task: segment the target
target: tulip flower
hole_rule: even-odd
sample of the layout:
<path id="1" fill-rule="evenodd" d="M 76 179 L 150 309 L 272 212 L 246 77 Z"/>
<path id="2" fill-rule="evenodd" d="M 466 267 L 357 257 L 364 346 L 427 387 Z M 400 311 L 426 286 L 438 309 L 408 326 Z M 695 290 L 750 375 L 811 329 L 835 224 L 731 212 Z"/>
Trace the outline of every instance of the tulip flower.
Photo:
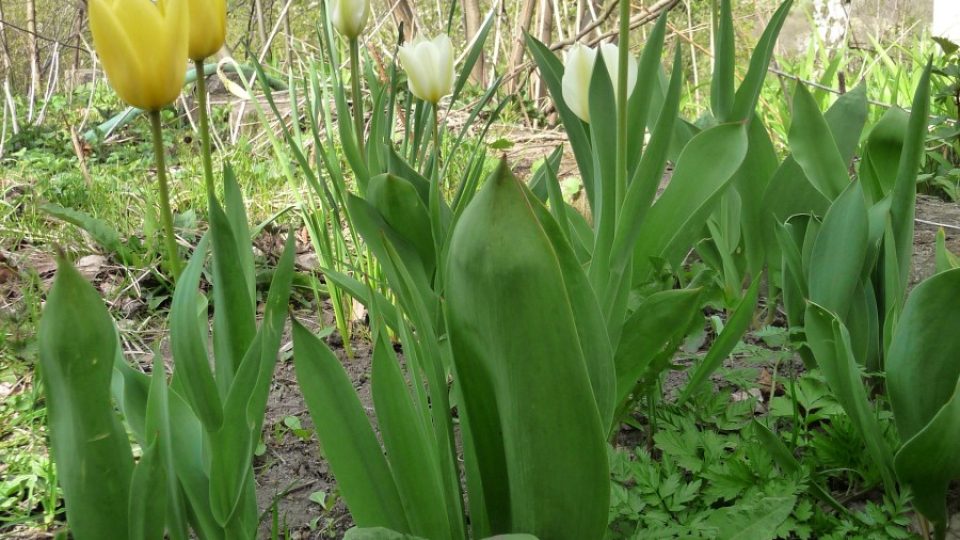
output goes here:
<path id="1" fill-rule="evenodd" d="M 409 90 L 417 97 L 435 105 L 444 97 L 452 93 L 454 82 L 454 61 L 452 43 L 447 35 L 440 35 L 431 40 L 419 38 L 409 45 L 399 47 L 399 59 L 408 77 Z"/>
<path id="2" fill-rule="evenodd" d="M 146 110 L 157 110 L 173 102 L 180 93 L 185 77 L 188 42 L 188 7 L 185 0 L 159 0 L 155 3 L 150 0 L 89 0 L 88 6 L 91 30 L 95 47 L 111 85 L 123 100 L 133 106 Z"/>
<path id="3" fill-rule="evenodd" d="M 580 118 L 586 122 L 590 123 L 589 93 L 598 49 L 585 46 L 581 44 L 575 44 L 567 53 L 565 59 L 565 69 L 562 81 L 562 88 L 563 98 L 569 108 Z M 614 88 L 618 84 L 619 48 L 615 45 L 607 43 L 600 46 L 600 50 Z M 635 59 L 630 58 L 628 64 L 627 85 L 629 97 L 636 85 L 638 73 L 638 67 Z"/>
<path id="4" fill-rule="evenodd" d="M 331 19 L 334 26 L 341 35 L 350 40 L 356 40 L 367 24 L 370 8 L 370 0 L 332 0 L 331 9 Z"/>
<path id="5" fill-rule="evenodd" d="M 226 0 L 188 0 L 190 25 L 189 48 L 189 58 L 195 61 L 204 59 L 216 53 L 224 45 L 226 28 Z"/>

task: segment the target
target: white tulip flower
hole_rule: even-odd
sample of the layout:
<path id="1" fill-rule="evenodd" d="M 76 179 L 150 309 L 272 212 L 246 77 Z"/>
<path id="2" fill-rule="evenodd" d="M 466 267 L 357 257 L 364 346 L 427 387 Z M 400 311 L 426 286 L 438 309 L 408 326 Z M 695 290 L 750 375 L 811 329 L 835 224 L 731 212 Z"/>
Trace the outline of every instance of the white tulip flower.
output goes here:
<path id="1" fill-rule="evenodd" d="M 597 55 L 597 49 L 577 43 L 565 55 L 565 69 L 562 81 L 562 88 L 563 98 L 569 108 L 582 120 L 589 123 L 590 119 L 589 101 L 590 87 Z M 619 48 L 615 45 L 607 43 L 600 46 L 600 50 L 614 88 L 617 89 L 619 66 Z M 628 70 L 627 77 L 628 99 L 637 84 L 638 70 L 636 59 L 631 56 L 628 60 Z"/>
<path id="2" fill-rule="evenodd" d="M 447 35 L 442 34 L 429 41 L 418 37 L 412 44 L 400 46 L 398 54 L 400 62 L 407 75 L 409 88 L 413 95 L 435 105 L 444 97 L 452 93 L 455 79 L 453 49 L 451 41 Z"/>
<path id="3" fill-rule="evenodd" d="M 341 35 L 350 40 L 356 39 L 362 32 L 366 26 L 369 18 L 370 6 L 370 0 L 331 0 L 331 19 L 334 26 Z"/>

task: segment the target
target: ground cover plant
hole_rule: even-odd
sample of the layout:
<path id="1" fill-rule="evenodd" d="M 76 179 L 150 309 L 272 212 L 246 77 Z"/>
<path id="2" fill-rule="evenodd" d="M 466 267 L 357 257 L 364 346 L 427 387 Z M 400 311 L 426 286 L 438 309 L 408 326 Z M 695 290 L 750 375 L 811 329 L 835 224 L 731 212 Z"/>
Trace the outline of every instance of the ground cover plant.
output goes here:
<path id="1" fill-rule="evenodd" d="M 106 77 L 41 106 L 66 118 L 97 103 L 99 128 L 62 135 L 16 129 L 17 163 L 4 166 L 36 175 L 36 193 L 14 186 L 5 192 L 0 282 L 11 283 L 19 306 L 5 319 L 0 380 L 0 531 L 13 537 L 132 538 L 599 539 L 610 538 L 946 538 L 957 531 L 960 436 L 960 344 L 951 329 L 960 306 L 960 264 L 950 232 L 960 212 L 938 214 L 924 253 L 921 228 L 931 224 L 922 195 L 955 157 L 948 131 L 956 45 L 923 41 L 909 66 L 898 67 L 878 35 L 875 65 L 859 67 L 855 84 L 831 94 L 834 74 L 855 72 L 848 48 L 813 61 L 790 82 L 770 80 L 787 65 L 776 47 L 792 13 L 806 8 L 789 0 L 770 6 L 755 33 L 738 32 L 739 5 L 719 0 L 707 11 L 710 78 L 700 79 L 703 45 L 677 31 L 678 16 L 693 28 L 691 5 L 607 3 L 576 39 L 556 44 L 547 33 L 517 31 L 516 45 L 539 96 L 497 65 L 504 5 L 477 14 L 474 2 L 438 4 L 412 39 L 403 16 L 366 0 L 328 0 L 315 8 L 298 44 L 287 2 L 261 50 L 227 55 L 233 7 L 223 0 L 90 0 L 88 36 Z M 554 138 L 532 155 L 510 124 L 555 122 Z M 47 262 L 47 269 L 19 272 L 21 252 Z M 397 17 L 396 34 L 373 44 L 391 12 Z M 285 23 L 285 60 L 269 43 Z M 876 65 L 910 74 L 889 85 Z M 460 40 L 453 27 L 461 9 L 469 37 Z M 556 20 L 568 15 L 584 6 L 560 3 Z M 267 26 L 258 2 L 248 25 Z M 241 107 L 212 104 L 224 95 Z"/>

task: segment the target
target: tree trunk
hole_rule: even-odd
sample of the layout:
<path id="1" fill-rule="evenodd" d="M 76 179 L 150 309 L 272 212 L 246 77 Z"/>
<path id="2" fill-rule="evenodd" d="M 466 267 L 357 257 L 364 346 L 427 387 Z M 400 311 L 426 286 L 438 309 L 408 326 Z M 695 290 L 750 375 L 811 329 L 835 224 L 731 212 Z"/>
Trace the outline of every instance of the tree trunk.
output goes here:
<path id="1" fill-rule="evenodd" d="M 417 30 L 416 17 L 412 7 L 408 0 L 398 0 L 393 11 L 393 16 L 398 28 L 402 29 L 402 35 L 400 38 L 402 42 L 410 41 L 415 35 Z"/>
<path id="2" fill-rule="evenodd" d="M 465 27 L 467 43 L 471 43 L 480 31 L 482 17 L 479 0 L 462 0 Z M 474 83 L 482 85 L 485 83 L 485 55 L 481 52 L 473 69 L 471 77 Z"/>
<path id="3" fill-rule="evenodd" d="M 541 13 L 540 26 L 538 30 L 538 38 L 541 42 L 549 45 L 552 41 L 554 21 L 553 12 L 553 3 L 549 0 L 544 0 L 541 4 Z M 541 101 L 548 100 L 549 97 L 546 86 L 542 82 L 538 80 L 538 97 Z"/>
<path id="4" fill-rule="evenodd" d="M 830 50 L 835 49 L 844 42 L 849 24 L 849 17 L 845 0 L 813 0 L 813 17 L 816 28 L 822 43 Z"/>
<path id="5" fill-rule="evenodd" d="M 14 135 L 19 134 L 19 126 L 17 118 L 17 112 L 15 103 L 13 99 L 11 88 L 12 64 L 8 46 L 5 25 L 0 24 L 0 59 L 4 72 L 3 82 L 2 82 L 5 101 L 5 110 L 9 110 L 9 114 L 11 119 L 11 128 Z M 3 10 L 2 0 L 0 0 L 0 21 L 5 20 L 5 16 Z"/>
<path id="6" fill-rule="evenodd" d="M 254 16 L 256 20 L 257 30 L 261 45 L 263 47 L 267 46 L 267 33 L 265 23 L 265 17 L 262 2 L 261 0 L 254 0 L 253 4 L 254 12 Z M 268 51 L 265 57 L 268 60 L 271 56 Z"/>
<path id="7" fill-rule="evenodd" d="M 37 37 L 36 14 L 35 0 L 26 0 L 26 15 L 28 58 L 30 66 L 30 81 L 28 115 L 28 122 L 32 121 L 36 96 L 37 92 L 41 92 L 39 53 Z"/>
<path id="8" fill-rule="evenodd" d="M 578 16 L 579 24 L 578 31 L 583 32 L 592 22 L 596 20 L 601 9 L 600 2 L 596 0 L 578 0 Z"/>
<path id="9" fill-rule="evenodd" d="M 525 0 L 513 35 L 514 43 L 507 68 L 507 73 L 513 73 L 518 66 L 522 63 L 525 50 L 525 36 L 530 30 L 532 23 L 537 0 Z M 509 81 L 508 89 L 511 93 L 515 93 L 520 82 L 520 77 L 515 77 Z"/>

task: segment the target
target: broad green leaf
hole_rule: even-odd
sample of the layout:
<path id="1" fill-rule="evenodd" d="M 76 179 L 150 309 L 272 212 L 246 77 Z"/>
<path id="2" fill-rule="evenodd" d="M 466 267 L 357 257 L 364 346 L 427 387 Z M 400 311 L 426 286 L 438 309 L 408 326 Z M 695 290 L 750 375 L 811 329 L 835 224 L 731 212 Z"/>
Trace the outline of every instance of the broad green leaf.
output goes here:
<path id="1" fill-rule="evenodd" d="M 412 183 L 398 176 L 386 174 L 371 178 L 367 191 L 366 200 L 379 211 L 384 220 L 402 237 L 414 247 L 419 255 L 426 273 L 432 274 L 436 265 L 436 255 L 432 230 L 427 205 L 423 203 Z"/>
<path id="2" fill-rule="evenodd" d="M 916 180 L 925 148 L 930 106 L 930 77 L 932 66 L 932 57 L 924 71 L 915 94 L 895 182 L 892 193 L 891 212 L 891 219 L 895 243 L 896 257 L 899 267 L 899 284 L 898 293 L 901 299 L 905 293 L 910 276 L 914 244 L 914 226 L 916 194 Z"/>
<path id="3" fill-rule="evenodd" d="M 548 174 L 549 170 L 555 173 L 559 168 L 563 154 L 564 147 L 560 145 L 548 156 L 534 172 L 529 181 L 528 186 L 541 202 L 547 202 L 549 196 L 547 182 L 549 179 Z"/>
<path id="4" fill-rule="evenodd" d="M 117 339 L 114 324 L 95 288 L 61 255 L 58 259 L 58 271 L 43 311 L 38 330 L 40 365 L 43 374 L 52 456 L 57 468 L 57 477 L 64 496 L 67 518 L 73 536 L 80 540 L 95 540 L 103 538 L 124 538 L 128 533 L 128 506 L 133 460 L 127 435 L 114 411 L 110 395 L 112 370 L 117 353 Z"/>
<path id="5" fill-rule="evenodd" d="M 337 481 L 339 489 L 358 527 L 386 527 L 407 532 L 409 527 L 397 488 L 379 443 L 347 374 L 337 357 L 317 338 L 299 323 L 293 322 L 295 369 L 307 406 L 315 425 L 326 458 Z"/>
<path id="6" fill-rule="evenodd" d="M 455 227 L 446 274 L 449 330 L 458 379 L 469 416 L 493 534 L 523 531 L 547 538 L 564 539 L 600 538 L 606 528 L 609 499 L 609 477 L 604 430 L 592 390 L 563 273 L 551 243 L 531 207 L 533 196 L 525 192 L 522 185 L 503 164 L 471 203 Z"/>
<path id="7" fill-rule="evenodd" d="M 808 278 L 809 300 L 839 315 L 845 322 L 861 275 L 862 265 L 867 253 L 869 234 L 868 213 L 860 183 L 854 182 L 838 197 L 827 213 L 815 242 L 810 260 Z"/>
<path id="8" fill-rule="evenodd" d="M 621 207 L 612 248 L 610 266 L 614 273 L 622 272 L 626 266 L 643 229 L 644 222 L 662 180 L 677 121 L 677 115 L 680 102 L 683 77 L 682 64 L 679 47 L 676 48 L 674 59 L 674 67 L 667 92 L 649 142 L 629 186 Z"/>
<path id="9" fill-rule="evenodd" d="M 372 371 L 372 392 L 379 427 L 393 475 L 412 533 L 429 538 L 449 538 L 463 535 L 463 523 L 449 523 L 447 515 L 440 461 L 436 453 L 436 446 L 431 443 L 433 435 L 418 415 L 397 359 L 389 343 L 381 335 L 375 338 Z"/>
<path id="10" fill-rule="evenodd" d="M 133 472 L 131 480 L 129 506 L 130 531 L 127 537 L 131 540 L 162 540 L 164 536 L 167 507 L 166 472 L 159 440 L 154 436 L 152 443 L 143 449 L 143 453 Z"/>
<path id="11" fill-rule="evenodd" d="M 836 315 L 813 303 L 809 303 L 805 315 L 805 327 L 807 343 L 814 355 L 828 385 L 864 440 L 867 452 L 878 468 L 888 491 L 892 491 L 896 485 L 893 479 L 893 461 L 891 450 L 887 445 L 875 412 L 869 401 L 858 363 L 853 356 L 848 331 Z"/>
<path id="12" fill-rule="evenodd" d="M 223 538 L 224 531 L 214 518 L 210 505 L 210 485 L 204 453 L 206 435 L 200 421 L 191 409 L 190 405 L 177 393 L 178 378 L 182 378 L 184 374 L 174 372 L 173 391 L 168 393 L 170 424 L 177 427 L 171 430 L 171 446 L 174 466 L 185 496 L 185 501 L 190 509 L 190 522 L 197 533 L 206 538 Z"/>
<path id="13" fill-rule="evenodd" d="M 913 505 L 935 524 L 937 539 L 944 539 L 949 516 L 946 502 L 950 483 L 960 477 L 960 464 L 957 459 L 960 443 L 960 385 L 958 385 L 950 399 L 923 430 L 906 442 L 896 456 L 895 465 L 898 478 L 913 490 Z"/>
<path id="14" fill-rule="evenodd" d="M 960 334 L 952 330 L 952 315 L 960 310 L 957 300 L 960 296 L 960 271 L 950 270 L 924 281 L 912 291 L 903 309 L 889 349 L 886 363 L 887 375 L 887 386 L 897 425 L 903 440 L 910 439 L 926 426 L 954 394 L 957 381 L 960 377 Z"/>
<path id="15" fill-rule="evenodd" d="M 737 90 L 732 107 L 732 114 L 730 120 L 747 121 L 753 114 L 760 96 L 772 56 L 781 30 L 789 14 L 792 4 L 792 0 L 785 0 L 770 19 L 752 54 L 747 72 L 742 83 Z"/>
<path id="16" fill-rule="evenodd" d="M 733 182 L 741 201 L 740 224 L 747 261 L 747 273 L 758 275 L 762 270 L 766 255 L 764 247 L 765 236 L 764 229 L 771 225 L 766 218 L 769 209 L 763 206 L 763 196 L 769 183 L 779 166 L 776 152 L 766 128 L 760 117 L 754 114 L 748 125 L 748 151 L 741 166 Z M 734 192 L 728 192 L 728 198 Z"/>
<path id="17" fill-rule="evenodd" d="M 210 235 L 212 242 L 212 262 L 213 274 L 212 293 L 214 301 L 213 338 L 217 385 L 221 397 L 225 398 L 235 374 L 256 332 L 255 302 L 250 285 L 249 270 L 244 267 L 247 260 L 253 260 L 249 237 L 238 239 L 227 215 L 214 194 L 210 193 L 208 197 L 210 217 Z M 243 253 L 251 250 L 250 254 Z"/>
<path id="18" fill-rule="evenodd" d="M 654 88 L 658 81 L 658 76 L 661 69 L 661 59 L 666 30 L 668 12 L 664 11 L 660 16 L 654 26 L 647 35 L 642 54 L 639 61 L 637 84 L 628 102 L 629 115 L 628 120 L 629 125 L 627 150 L 628 160 L 628 180 L 633 178 L 639 164 L 643 152 L 644 142 Z"/>
<path id="19" fill-rule="evenodd" d="M 714 117 L 720 122 L 725 122 L 733 120 L 732 116 L 735 98 L 735 69 L 736 57 L 735 36 L 731 0 L 720 0 L 719 9 L 719 14 L 715 16 L 716 26 L 714 36 L 714 55 L 713 76 L 711 84 L 711 107 Z"/>
<path id="20" fill-rule="evenodd" d="M 185 397 L 208 431 L 216 431 L 223 422 L 223 407 L 213 374 L 210 369 L 206 343 L 206 317 L 202 329 L 197 313 L 197 307 L 200 300 L 198 291 L 201 273 L 206 254 L 208 236 L 205 236 L 198 245 L 192 257 L 178 282 L 173 298 L 170 315 L 170 326 L 171 344 L 176 370 L 182 374 L 181 380 L 184 384 Z"/>
<path id="21" fill-rule="evenodd" d="M 861 83 L 852 90 L 840 96 L 824 114 L 824 119 L 830 130 L 845 165 L 849 166 L 860 144 L 860 140 L 868 113 L 868 105 L 866 91 L 866 83 Z"/>
<path id="22" fill-rule="evenodd" d="M 593 151 L 593 168 L 595 175 L 595 181 L 592 187 L 587 193 L 598 236 L 596 249 L 600 249 L 606 243 L 607 250 L 612 239 L 606 235 L 612 235 L 616 211 L 617 198 L 616 193 L 617 134 L 616 129 L 618 118 L 614 85 L 611 79 L 602 54 L 597 54 L 589 86 L 590 132 Z"/>
<path id="23" fill-rule="evenodd" d="M 72 208 L 68 208 L 52 203 L 45 203 L 40 208 L 45 212 L 61 220 L 79 227 L 88 233 L 97 244 L 110 253 L 116 254 L 123 263 L 130 265 L 137 264 L 135 256 L 122 240 L 118 231 L 107 222 Z"/>
<path id="24" fill-rule="evenodd" d="M 788 138 L 793 156 L 813 186 L 830 200 L 836 199 L 849 183 L 849 173 L 833 136 L 815 101 L 803 84 L 797 83 L 794 95 L 792 117 Z"/>
<path id="25" fill-rule="evenodd" d="M 365 200 L 349 194 L 347 201 L 347 207 L 355 228 L 360 232 L 368 247 L 382 264 L 389 259 L 388 247 L 397 252 L 406 268 L 410 273 L 417 287 L 416 294 L 427 297 L 432 294 L 431 280 L 416 249 L 397 231 L 387 223 L 377 209 Z M 389 283 L 394 286 L 402 279 L 389 267 L 384 266 Z M 401 297 L 403 303 L 409 305 L 412 299 Z"/>
<path id="26" fill-rule="evenodd" d="M 891 192 L 895 183 L 905 137 L 908 128 L 909 114 L 898 108 L 891 108 L 886 112 L 872 129 L 867 137 L 859 170 L 860 178 L 872 201 L 879 201 Z"/>
<path id="27" fill-rule="evenodd" d="M 425 207 L 429 207 L 431 185 L 432 183 L 412 167 L 396 152 L 395 148 L 391 144 L 390 148 L 388 166 L 390 173 L 400 177 L 407 181 L 416 189 L 417 193 Z M 443 201 L 442 217 L 445 226 L 449 224 L 452 214 L 448 206 Z"/>
<path id="28" fill-rule="evenodd" d="M 251 246 L 252 237 L 250 227 L 247 218 L 246 208 L 241 188 L 236 178 L 235 172 L 230 164 L 225 162 L 223 171 L 224 183 L 224 208 L 237 245 L 239 266 L 247 280 L 248 291 L 251 298 L 255 296 L 255 271 L 253 253 Z"/>
<path id="29" fill-rule="evenodd" d="M 934 522 L 941 531 L 947 522 L 946 494 L 950 482 L 960 477 L 960 424 L 960 337 L 953 327 L 958 311 L 957 299 L 960 294 L 960 270 L 953 269 L 936 275 L 917 286 L 906 301 L 890 345 L 886 359 L 887 387 L 898 431 L 905 443 L 896 456 L 895 462 L 898 478 L 912 489 L 916 508 Z"/>
<path id="30" fill-rule="evenodd" d="M 651 363 L 658 355 L 668 352 L 672 354 L 673 350 L 666 349 L 678 346 L 695 315 L 699 312 L 701 291 L 697 289 L 681 289 L 657 292 L 641 303 L 624 324 L 623 336 L 616 353 L 617 389 L 617 402 L 622 404 Z"/>
<path id="31" fill-rule="evenodd" d="M 676 267 L 695 242 L 715 204 L 741 164 L 747 151 L 747 138 L 744 125 L 726 124 L 709 129 L 694 137 L 682 152 L 669 185 L 650 210 L 645 221 L 643 231 L 635 247 L 634 270 L 635 281 L 643 281 L 653 272 L 652 259 L 661 258 Z"/>
<path id="32" fill-rule="evenodd" d="M 679 404 L 683 402 L 719 368 L 736 346 L 753 321 L 753 317 L 759 297 L 760 282 L 761 274 L 755 277 L 750 287 L 733 311 L 723 329 L 700 364 L 696 366 L 678 400 Z"/>
<path id="33" fill-rule="evenodd" d="M 609 327 L 597 298 L 579 261 L 564 232 L 554 218 L 528 189 L 520 187 L 530 202 L 529 206 L 537 217 L 552 245 L 559 264 L 576 323 L 578 337 L 598 409 L 604 426 L 611 423 L 616 403 L 616 375 L 612 345 L 614 332 L 619 336 L 622 317 L 612 320 Z"/>
<path id="34" fill-rule="evenodd" d="M 144 482 L 146 491 L 139 494 L 131 490 L 131 528 L 135 519 L 133 508 L 137 498 L 144 498 L 148 504 L 140 509 L 155 514 L 160 512 L 159 506 L 165 506 L 166 510 L 168 534 L 171 539 L 185 539 L 189 537 L 187 511 L 184 505 L 180 485 L 177 478 L 173 448 L 173 441 L 166 373 L 161 355 L 157 354 L 154 358 L 145 414 L 145 426 L 144 447 L 154 444 L 152 438 L 156 439 L 156 453 L 154 466 L 161 470 L 142 474 L 148 477 Z M 155 503 L 151 501 L 165 494 L 166 500 Z M 134 474 L 135 478 L 144 465 L 142 460 Z M 158 486 L 151 485 L 162 479 L 166 483 Z M 163 535 L 163 522 L 159 526 L 159 534 Z M 144 522 L 150 522 L 149 516 Z M 149 527 L 140 530 L 148 531 Z M 132 485 L 136 487 L 136 479 Z"/>
<path id="35" fill-rule="evenodd" d="M 211 508 L 219 524 L 226 526 L 235 519 L 249 519 L 253 517 L 236 513 L 243 503 L 243 496 L 253 492 L 252 457 L 262 424 L 275 364 L 277 360 L 291 289 L 296 247 L 295 236 L 290 233 L 272 281 L 264 311 L 264 318 L 259 331 L 247 351 L 231 385 L 224 406 L 224 420 L 220 429 L 210 435 L 213 457 L 210 469 L 211 492 L 210 497 Z"/>

